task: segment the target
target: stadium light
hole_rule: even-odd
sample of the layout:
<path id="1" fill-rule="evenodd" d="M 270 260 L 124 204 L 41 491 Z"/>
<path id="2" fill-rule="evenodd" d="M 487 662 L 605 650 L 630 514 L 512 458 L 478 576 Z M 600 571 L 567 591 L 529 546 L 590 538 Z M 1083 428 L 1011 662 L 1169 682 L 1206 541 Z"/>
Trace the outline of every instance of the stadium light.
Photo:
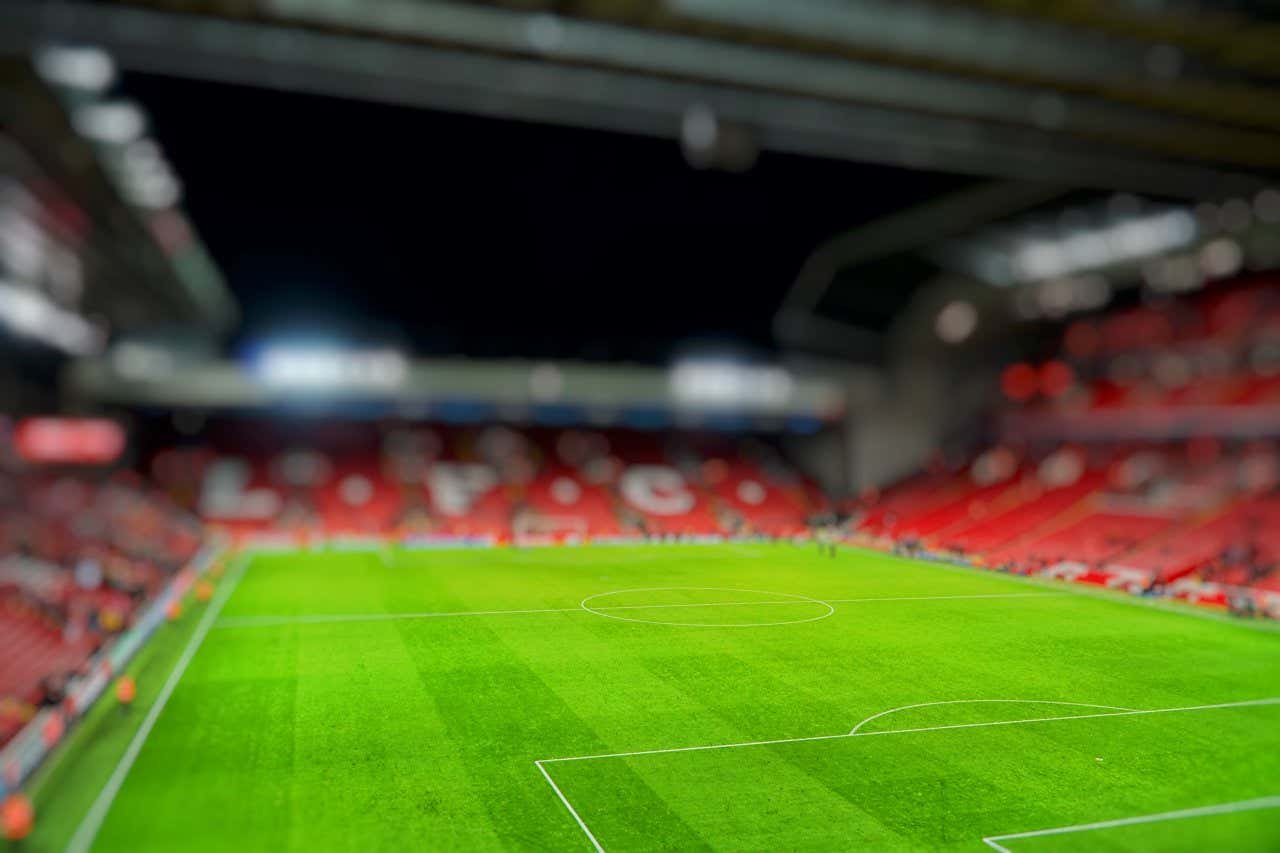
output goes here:
<path id="1" fill-rule="evenodd" d="M 530 393 L 534 400 L 541 402 L 549 402 L 559 399 L 563 393 L 564 383 L 563 373 L 555 364 L 539 364 L 530 372 L 529 381 Z"/>
<path id="2" fill-rule="evenodd" d="M 791 397 L 794 381 L 786 370 L 777 366 L 755 366 L 727 361 L 692 360 L 678 363 L 671 369 L 670 380 L 671 392 L 677 403 L 692 408 L 775 408 L 784 406 Z"/>
<path id="3" fill-rule="evenodd" d="M 101 332 L 85 319 L 56 305 L 38 291 L 0 281 L 0 322 L 14 333 L 40 341 L 73 355 L 89 355 L 99 351 L 103 343 Z"/>
<path id="4" fill-rule="evenodd" d="M 1239 243 L 1231 238 L 1222 237 L 1209 242 L 1200 249 L 1199 257 L 1202 273 L 1211 278 L 1225 278 L 1237 274 L 1243 266 L 1244 253 Z"/>
<path id="5" fill-rule="evenodd" d="M 124 191 L 129 200 L 139 207 L 154 210 L 160 210 L 172 207 L 180 201 L 182 196 L 182 186 L 179 180 L 165 168 L 141 175 L 127 177 Z"/>
<path id="6" fill-rule="evenodd" d="M 958 344 L 968 339 L 976 329 L 978 324 L 978 312 L 974 305 L 966 300 L 955 300 L 946 304 L 935 317 L 935 332 L 942 341 L 949 344 Z"/>
<path id="7" fill-rule="evenodd" d="M 1012 254 L 1012 266 L 1018 279 L 1025 283 L 1078 274 L 1118 263 L 1137 260 L 1185 247 L 1196 239 L 1198 230 L 1195 216 L 1187 210 L 1173 209 L 1145 216 L 1129 216 L 1102 228 L 1077 230 L 1062 238 L 1047 238 L 1024 241 Z"/>
<path id="8" fill-rule="evenodd" d="M 152 210 L 157 210 L 174 207 L 182 198 L 182 185 L 163 153 L 159 145 L 154 139 L 142 136 L 112 148 L 106 161 L 125 197 L 136 206 Z"/>
<path id="9" fill-rule="evenodd" d="M 46 48 L 37 52 L 34 58 L 35 66 L 39 74 L 48 82 L 61 87 L 95 93 L 102 92 L 112 85 L 117 76 L 116 64 L 106 51 L 96 47 L 76 47 L 58 46 Z"/>
<path id="10" fill-rule="evenodd" d="M 365 350 L 346 350 L 334 348 L 306 348 L 280 347 L 265 352 L 258 366 L 258 373 L 266 383 L 274 386 L 316 390 L 339 389 L 385 389 L 399 387 L 404 381 L 408 372 L 408 362 L 403 354 L 389 349 Z"/>
<path id="11" fill-rule="evenodd" d="M 111 101 L 86 104 L 77 107 L 72 114 L 72 124 L 82 136 L 101 143 L 126 145 L 140 138 L 146 130 L 147 122 L 145 114 L 138 105 L 130 101 Z"/>

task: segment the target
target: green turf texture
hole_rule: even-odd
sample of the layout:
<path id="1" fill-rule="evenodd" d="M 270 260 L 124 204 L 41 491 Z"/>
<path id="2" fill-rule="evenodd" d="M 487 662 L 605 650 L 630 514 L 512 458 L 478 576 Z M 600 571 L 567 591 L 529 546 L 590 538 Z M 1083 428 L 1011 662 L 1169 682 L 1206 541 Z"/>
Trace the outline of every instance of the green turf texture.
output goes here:
<path id="1" fill-rule="evenodd" d="M 1260 627 L 990 574 L 846 549 L 833 559 L 808 546 L 781 544 L 515 550 L 325 552 L 260 555 L 253 559 L 163 711 L 97 836 L 98 851 L 502 849 L 592 850 L 591 843 L 533 762 L 564 757 L 843 734 L 871 716 L 902 706 L 951 701 L 884 715 L 863 725 L 860 736 L 542 764 L 605 849 L 757 849 L 986 850 L 982 838 L 1280 795 L 1280 705 L 988 725 L 997 722 L 1104 713 L 1107 709 L 1020 702 L 958 703 L 975 699 L 1041 700 L 1150 710 L 1280 697 L 1280 634 Z M 194 611 L 159 635 L 140 660 L 140 708 L 100 708 L 35 788 L 39 831 L 23 848 L 60 851 L 97 793 L 200 616 Z M 1280 850 L 1280 808 L 1002 842 L 1012 850 Z M 1020 597 L 841 601 L 1013 594 Z M 426 615 L 513 610 L 550 612 Z"/>

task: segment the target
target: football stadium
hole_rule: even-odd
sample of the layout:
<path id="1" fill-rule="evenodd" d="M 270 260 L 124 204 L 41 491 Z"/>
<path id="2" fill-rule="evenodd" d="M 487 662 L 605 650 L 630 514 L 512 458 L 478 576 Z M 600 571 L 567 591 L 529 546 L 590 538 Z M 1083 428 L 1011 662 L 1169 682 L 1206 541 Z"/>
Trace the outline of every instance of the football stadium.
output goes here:
<path id="1" fill-rule="evenodd" d="M 70 0 L 0 7 L 0 846 L 15 852 L 395 850 L 1280 851 L 1280 14 L 1261 0 L 918 0 Z"/>

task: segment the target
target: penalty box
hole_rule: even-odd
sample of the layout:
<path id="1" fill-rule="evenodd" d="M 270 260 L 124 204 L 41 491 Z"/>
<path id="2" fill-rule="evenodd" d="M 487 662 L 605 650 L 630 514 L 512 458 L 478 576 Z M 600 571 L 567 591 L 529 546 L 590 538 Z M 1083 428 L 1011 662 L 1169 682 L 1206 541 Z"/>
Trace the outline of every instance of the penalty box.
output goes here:
<path id="1" fill-rule="evenodd" d="M 1242 834 L 1237 849 L 1280 844 L 1280 701 L 1272 699 L 1131 710 L 1110 710 L 1040 702 L 963 703 L 911 706 L 843 734 L 545 759 L 536 765 L 589 844 L 599 850 L 719 847 L 739 849 L 856 848 L 881 850 L 939 848 L 1021 851 L 1083 849 L 1105 834 L 1131 839 L 1166 832 L 1174 821 L 1183 840 L 1198 832 Z"/>

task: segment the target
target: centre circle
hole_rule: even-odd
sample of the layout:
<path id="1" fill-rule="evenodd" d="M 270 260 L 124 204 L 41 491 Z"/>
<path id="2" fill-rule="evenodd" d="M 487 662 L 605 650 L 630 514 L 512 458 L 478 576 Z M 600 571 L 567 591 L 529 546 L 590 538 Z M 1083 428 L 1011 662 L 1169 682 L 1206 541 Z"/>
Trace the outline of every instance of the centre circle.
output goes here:
<path id="1" fill-rule="evenodd" d="M 598 593 L 586 597 L 580 603 L 581 609 L 598 616 L 624 622 L 679 627 L 707 627 L 728 628 L 767 627 L 812 622 L 827 618 L 835 612 L 834 606 L 828 602 L 799 594 L 737 588 L 677 586 L 615 590 Z M 781 607 L 785 610 L 800 605 L 807 605 L 822 608 L 823 612 L 801 618 L 782 618 L 767 621 L 752 617 L 747 621 L 710 622 L 695 620 L 644 618 L 638 614 L 665 610 L 681 615 L 697 612 L 701 608 Z M 715 592 L 725 594 L 720 601 L 695 602 L 609 604 L 609 597 L 662 592 Z M 754 595 L 767 597 L 757 601 L 740 599 L 744 595 Z"/>

